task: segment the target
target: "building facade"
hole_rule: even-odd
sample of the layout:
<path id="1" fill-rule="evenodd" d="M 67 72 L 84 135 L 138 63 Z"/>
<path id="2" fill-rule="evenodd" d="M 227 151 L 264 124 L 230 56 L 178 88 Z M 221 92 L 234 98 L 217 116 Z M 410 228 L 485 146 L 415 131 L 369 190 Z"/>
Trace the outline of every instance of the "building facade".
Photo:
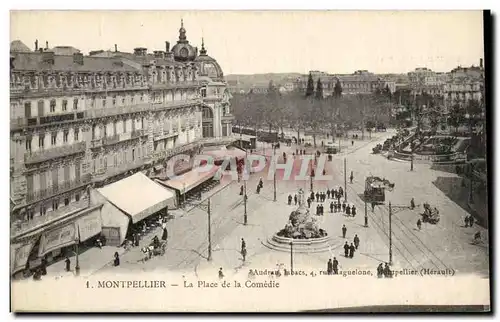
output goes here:
<path id="1" fill-rule="evenodd" d="M 136 48 L 132 54 L 115 51 L 95 51 L 88 57 L 76 50 L 72 55 L 58 55 L 48 49 L 37 49 L 31 52 L 11 50 L 10 61 L 10 129 L 11 241 L 15 243 L 35 231 L 48 228 L 72 214 L 90 206 L 89 189 L 103 186 L 139 171 L 146 173 L 176 154 L 194 151 L 212 139 L 230 138 L 233 118 L 230 107 L 230 95 L 226 87 L 222 70 L 216 60 L 208 56 L 203 44 L 200 52 L 187 41 L 185 28 L 181 24 L 178 43 L 170 50 L 168 41 L 164 51 L 147 52 L 147 48 Z"/>
<path id="2" fill-rule="evenodd" d="M 345 75 L 334 75 L 323 72 L 315 71 L 311 71 L 315 86 L 319 78 L 320 79 L 323 87 L 323 95 L 326 97 L 333 95 L 336 83 L 339 82 L 342 88 L 342 94 L 345 95 L 368 94 L 372 93 L 378 89 L 382 89 L 388 86 L 393 93 L 395 90 L 395 83 L 391 81 L 382 79 L 376 75 L 365 70 L 357 70 L 353 74 Z M 305 92 L 309 75 L 304 75 L 296 80 L 294 84 L 294 88 L 300 91 Z"/>

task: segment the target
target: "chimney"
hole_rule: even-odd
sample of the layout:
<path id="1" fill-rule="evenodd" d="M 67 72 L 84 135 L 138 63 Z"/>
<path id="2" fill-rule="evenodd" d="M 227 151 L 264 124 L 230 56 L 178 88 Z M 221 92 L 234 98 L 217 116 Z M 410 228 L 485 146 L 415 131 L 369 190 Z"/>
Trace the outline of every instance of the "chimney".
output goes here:
<path id="1" fill-rule="evenodd" d="M 169 61 L 174 61 L 174 56 L 173 52 L 167 52 L 165 55 L 165 59 Z"/>
<path id="2" fill-rule="evenodd" d="M 118 46 L 119 45 L 115 44 L 115 53 L 118 52 Z"/>
<path id="3" fill-rule="evenodd" d="M 38 41 L 36 38 L 35 43 L 35 51 L 38 51 Z"/>
<path id="4" fill-rule="evenodd" d="M 138 48 L 134 48 L 134 55 L 139 56 L 146 56 L 147 52 L 147 48 L 141 47 L 136 47 Z"/>
<path id="5" fill-rule="evenodd" d="M 480 62 L 480 66 L 479 66 L 482 70 L 483 68 L 483 60 L 481 57 Z"/>
<path id="6" fill-rule="evenodd" d="M 159 58 L 163 59 L 165 57 L 165 53 L 162 51 L 154 51 L 154 56 L 155 58 Z"/>
<path id="7" fill-rule="evenodd" d="M 49 49 L 49 45 L 47 40 L 46 43 L 46 48 L 44 49 L 48 50 Z"/>
<path id="8" fill-rule="evenodd" d="M 167 41 L 165 41 L 165 51 L 166 53 L 170 52 L 170 43 Z"/>
<path id="9" fill-rule="evenodd" d="M 73 56 L 73 62 L 76 64 L 83 65 L 84 63 L 84 59 L 82 58 L 84 58 L 82 53 L 74 53 Z"/>
<path id="10" fill-rule="evenodd" d="M 44 63 L 47 63 L 53 65 L 54 63 L 55 57 L 55 53 L 53 51 L 49 51 L 47 50 L 42 53 L 42 59 Z"/>

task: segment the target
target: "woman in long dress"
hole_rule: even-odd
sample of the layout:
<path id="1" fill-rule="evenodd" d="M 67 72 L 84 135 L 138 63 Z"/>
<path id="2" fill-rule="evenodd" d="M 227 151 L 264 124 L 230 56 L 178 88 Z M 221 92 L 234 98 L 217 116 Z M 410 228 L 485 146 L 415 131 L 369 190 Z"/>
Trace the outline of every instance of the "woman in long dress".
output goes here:
<path id="1" fill-rule="evenodd" d="M 162 227 L 163 228 L 162 239 L 164 241 L 166 241 L 168 237 L 167 227 L 166 222 L 163 222 Z"/>

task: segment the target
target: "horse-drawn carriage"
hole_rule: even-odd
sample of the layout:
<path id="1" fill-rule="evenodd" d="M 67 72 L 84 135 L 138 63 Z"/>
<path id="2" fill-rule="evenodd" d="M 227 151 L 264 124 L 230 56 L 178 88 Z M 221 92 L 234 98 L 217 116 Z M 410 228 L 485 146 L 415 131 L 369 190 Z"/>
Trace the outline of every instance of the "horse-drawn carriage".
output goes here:
<path id="1" fill-rule="evenodd" d="M 424 212 L 421 214 L 423 222 L 427 222 L 431 224 L 437 224 L 440 220 L 439 210 L 438 209 L 434 207 L 432 210 L 431 206 L 427 203 L 422 204 L 424 208 Z"/>
<path id="2" fill-rule="evenodd" d="M 166 250 L 167 242 L 166 240 L 159 241 L 159 239 L 153 239 L 149 246 L 142 247 L 142 251 L 144 254 L 143 262 L 148 260 L 152 258 L 154 256 L 161 256 L 165 255 Z"/>
<path id="3" fill-rule="evenodd" d="M 381 152 L 382 150 L 382 145 L 380 144 L 378 144 L 373 148 L 372 149 L 373 154 L 377 154 Z"/>

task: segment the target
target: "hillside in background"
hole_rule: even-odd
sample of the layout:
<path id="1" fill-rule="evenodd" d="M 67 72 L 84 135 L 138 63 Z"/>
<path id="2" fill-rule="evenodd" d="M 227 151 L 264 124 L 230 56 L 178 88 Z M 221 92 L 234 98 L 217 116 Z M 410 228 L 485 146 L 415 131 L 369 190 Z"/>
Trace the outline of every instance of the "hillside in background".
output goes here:
<path id="1" fill-rule="evenodd" d="M 297 73 L 267 73 L 265 74 L 239 75 L 239 74 L 226 75 L 225 80 L 229 83 L 237 83 L 241 85 L 241 86 L 266 85 L 272 80 L 274 84 L 282 84 L 288 81 L 295 79 L 303 74 Z"/>

